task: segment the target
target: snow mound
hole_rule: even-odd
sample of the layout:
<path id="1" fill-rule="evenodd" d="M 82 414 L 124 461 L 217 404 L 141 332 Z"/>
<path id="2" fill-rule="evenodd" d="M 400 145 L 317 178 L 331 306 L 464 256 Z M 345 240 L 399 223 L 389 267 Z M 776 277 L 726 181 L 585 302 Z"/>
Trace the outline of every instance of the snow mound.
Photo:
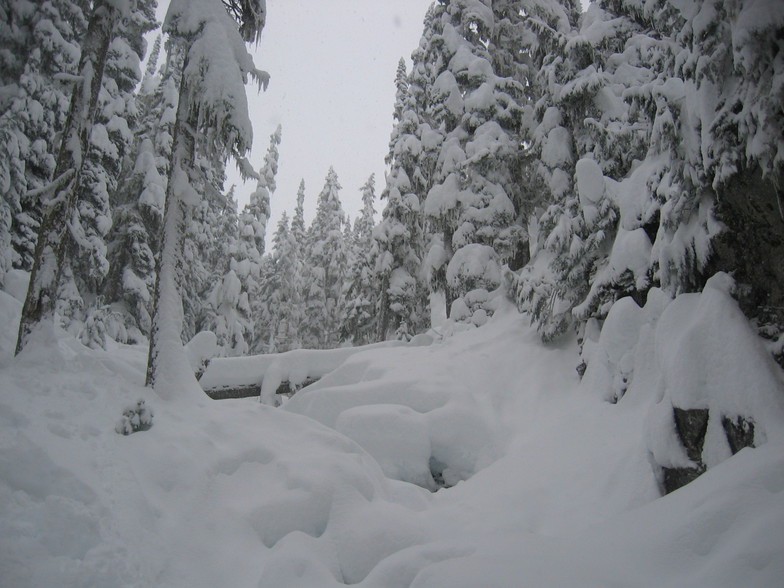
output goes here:
<path id="1" fill-rule="evenodd" d="M 378 462 L 387 477 L 416 484 L 426 488 L 436 487 L 429 468 L 432 451 L 427 422 L 424 416 L 408 407 L 400 405 L 371 405 L 351 408 L 342 412 L 338 417 L 335 429 L 358 443 Z"/>
<path id="2" fill-rule="evenodd" d="M 453 485 L 468 478 L 498 457 L 501 440 L 488 416 L 482 412 L 475 394 L 485 386 L 473 360 L 467 356 L 462 371 L 465 377 L 459 383 L 446 375 L 454 371 L 453 358 L 446 356 L 437 348 L 390 348 L 383 351 L 370 352 L 350 358 L 344 366 L 296 394 L 283 408 L 288 411 L 306 415 L 349 436 L 378 460 L 386 474 L 394 479 L 415 483 L 433 490 L 435 477 L 440 485 Z"/>

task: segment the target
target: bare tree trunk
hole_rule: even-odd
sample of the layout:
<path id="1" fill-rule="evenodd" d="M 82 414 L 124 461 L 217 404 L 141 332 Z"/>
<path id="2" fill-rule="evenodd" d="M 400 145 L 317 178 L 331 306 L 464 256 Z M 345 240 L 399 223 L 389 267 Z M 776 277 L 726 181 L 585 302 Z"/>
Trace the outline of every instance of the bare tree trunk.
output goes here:
<path id="1" fill-rule="evenodd" d="M 56 164 L 54 179 L 45 193 L 55 195 L 49 204 L 40 228 L 29 286 L 22 312 L 16 348 L 17 354 L 24 348 L 36 328 L 45 324 L 53 324 L 58 285 L 62 273 L 67 245 L 69 228 L 77 211 L 79 180 L 87 151 L 109 46 L 121 15 L 120 10 L 105 0 L 96 0 L 82 46 L 82 53 L 79 65 L 80 79 L 75 86 Z"/>
<path id="2" fill-rule="evenodd" d="M 445 298 L 446 312 L 447 319 L 451 316 L 451 308 L 453 303 L 457 297 L 453 289 L 449 284 L 447 276 L 447 267 L 454 254 L 452 239 L 453 234 L 452 229 L 444 229 L 442 233 L 443 244 L 447 259 L 446 263 L 438 270 L 440 276 L 438 281 L 442 287 Z"/>
<path id="3" fill-rule="evenodd" d="M 384 278 L 382 282 L 380 302 L 377 309 L 378 314 L 376 318 L 377 324 L 376 340 L 380 342 L 386 340 L 389 327 L 389 296 L 388 292 L 389 282 L 389 278 Z"/>

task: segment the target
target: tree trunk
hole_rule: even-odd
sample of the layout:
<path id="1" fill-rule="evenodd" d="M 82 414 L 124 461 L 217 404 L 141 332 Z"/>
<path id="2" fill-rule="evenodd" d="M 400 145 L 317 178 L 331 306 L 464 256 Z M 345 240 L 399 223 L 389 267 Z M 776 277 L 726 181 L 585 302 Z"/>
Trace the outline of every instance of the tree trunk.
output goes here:
<path id="1" fill-rule="evenodd" d="M 74 87 L 68 116 L 63 133 L 53 181 L 46 193 L 55 193 L 41 223 L 28 290 L 22 312 L 16 348 L 16 355 L 24 348 L 36 327 L 53 324 L 58 285 L 62 272 L 68 240 L 68 230 L 77 212 L 79 180 L 87 151 L 109 46 L 121 14 L 120 10 L 105 0 L 96 0 L 82 46 L 82 53 L 79 65 L 80 80 Z"/>
<path id="2" fill-rule="evenodd" d="M 196 139 L 191 129 L 197 128 L 198 110 L 192 107 L 187 79 L 183 77 L 180 88 L 178 106 L 174 130 L 170 169 L 166 195 L 160 255 L 158 261 L 146 380 L 146 386 L 160 388 L 166 381 L 170 387 L 186 386 L 186 382 L 180 380 L 189 373 L 193 375 L 184 353 L 182 341 L 183 316 L 182 295 L 183 267 L 183 251 L 187 217 L 187 204 L 192 188 L 191 176 L 195 159 Z M 187 68 L 187 57 L 182 69 Z"/>
<path id="3" fill-rule="evenodd" d="M 457 296 L 453 289 L 449 284 L 447 276 L 447 268 L 454 254 L 452 239 L 453 233 L 451 229 L 447 229 L 443 231 L 443 241 L 444 249 L 447 255 L 447 260 L 443 267 L 443 290 L 445 298 L 446 312 L 447 319 L 451 317 L 451 307 Z"/>
<path id="4" fill-rule="evenodd" d="M 382 282 L 380 303 L 378 306 L 376 341 L 380 342 L 386 340 L 389 327 L 389 296 L 388 292 L 389 282 L 389 278 L 384 278 Z"/>

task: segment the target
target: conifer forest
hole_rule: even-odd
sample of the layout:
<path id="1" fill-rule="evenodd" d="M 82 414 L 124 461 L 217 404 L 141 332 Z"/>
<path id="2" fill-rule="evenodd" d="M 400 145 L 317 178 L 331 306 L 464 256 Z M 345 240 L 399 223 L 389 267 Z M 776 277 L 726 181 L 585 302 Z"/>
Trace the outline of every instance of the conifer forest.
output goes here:
<path id="1" fill-rule="evenodd" d="M 757 0 L 435 0 L 421 17 L 421 39 L 388 75 L 391 123 L 383 178 L 369 170 L 363 186 L 343 186 L 337 168 L 325 169 L 323 183 L 286 194 L 275 180 L 286 153 L 287 125 L 255 139 L 248 97 L 276 82 L 253 61 L 276 6 L 263 0 L 0 0 L 0 454 L 0 586 L 173 586 L 434 588 L 468 586 L 780 586 L 784 578 L 784 77 L 784 1 Z M 343 208 L 347 193 L 362 201 L 353 219 Z M 316 137 L 325 150 L 340 149 L 340 138 Z M 272 202 L 287 202 L 280 218 L 272 223 Z M 261 161 L 250 160 L 254 141 L 265 150 Z"/>

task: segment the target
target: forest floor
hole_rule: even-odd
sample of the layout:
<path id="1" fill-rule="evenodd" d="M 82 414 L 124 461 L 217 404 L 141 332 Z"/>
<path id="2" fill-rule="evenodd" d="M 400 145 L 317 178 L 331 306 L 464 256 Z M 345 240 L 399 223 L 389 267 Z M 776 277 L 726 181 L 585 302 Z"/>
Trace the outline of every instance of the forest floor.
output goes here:
<path id="1" fill-rule="evenodd" d="M 544 346 L 524 316 L 502 307 L 488 324 L 424 346 L 381 347 L 353 355 L 341 366 L 276 409 L 253 399 L 213 401 L 202 395 L 167 401 L 143 386 L 146 348 L 116 345 L 105 351 L 88 349 L 62 332 L 41 336 L 18 357 L 12 358 L 12 339 L 21 304 L 0 291 L 0 505 L 0 587 L 218 587 L 322 588 L 352 584 L 369 587 L 489 587 L 780 586 L 784 573 L 784 425 L 777 415 L 768 423 L 764 442 L 721 461 L 688 486 L 662 498 L 646 432 L 657 395 L 639 393 L 612 405 L 577 376 L 578 351 L 575 340 Z M 114 430 L 124 408 L 142 398 L 155 413 L 151 429 L 124 437 Z"/>

